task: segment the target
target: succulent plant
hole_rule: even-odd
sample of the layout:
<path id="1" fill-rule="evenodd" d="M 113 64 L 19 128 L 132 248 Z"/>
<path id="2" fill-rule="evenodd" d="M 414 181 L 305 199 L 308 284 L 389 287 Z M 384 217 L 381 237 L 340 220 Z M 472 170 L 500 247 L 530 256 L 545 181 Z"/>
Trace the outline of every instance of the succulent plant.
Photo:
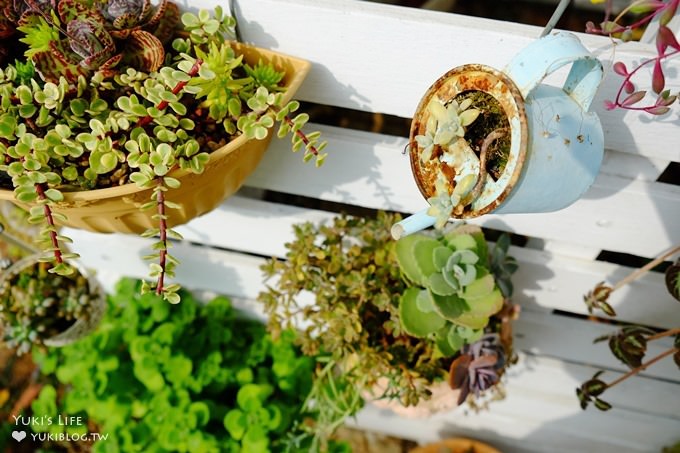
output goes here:
<path id="1" fill-rule="evenodd" d="M 64 261 L 76 257 L 61 250 L 69 239 L 58 234 L 56 225 L 63 220 L 50 206 L 63 200 L 63 192 L 109 187 L 130 183 L 152 190 L 151 199 L 140 208 L 151 209 L 158 226 L 143 233 L 148 237 L 159 237 L 150 256 L 150 274 L 157 283 L 143 287 L 161 294 L 170 302 L 179 302 L 178 285 L 165 283 L 167 278 L 172 278 L 177 261 L 168 251 L 169 239 L 182 237 L 166 224 L 167 211 L 179 207 L 164 195 L 182 184 L 170 175 L 175 168 L 201 174 L 212 152 L 239 135 L 257 139 L 266 138 L 269 128 L 279 121 L 279 136 L 291 135 L 295 152 L 304 146 L 304 161 L 315 159 L 318 166 L 326 159 L 318 133 L 304 134 L 301 129 L 309 118 L 304 114 L 293 115 L 300 103 L 282 103 L 283 74 L 267 62 L 249 66 L 227 40 L 234 35 L 234 19 L 217 7 L 212 15 L 206 11 L 182 14 L 182 28 L 175 27 L 179 17 L 178 6 L 165 0 L 155 7 L 145 0 L 91 1 L 61 0 L 56 4 L 30 2 L 19 18 L 28 61 L 0 69 L 0 170 L 11 176 L 17 201 L 33 206 L 29 221 L 44 226 L 40 239 L 55 265 L 50 271 L 65 274 L 72 270 Z M 33 77 L 33 68 L 41 77 Z"/>
<path id="2" fill-rule="evenodd" d="M 480 229 L 466 225 L 448 231 L 438 239 L 422 233 L 404 237 L 397 242 L 396 250 L 398 262 L 407 279 L 415 285 L 406 291 L 400 300 L 400 320 L 405 331 L 414 336 L 421 338 L 434 335 L 441 351 L 448 356 L 460 350 L 464 343 L 480 337 L 491 316 L 501 310 L 504 298 L 489 267 L 488 248 Z"/>
<path id="3" fill-rule="evenodd" d="M 315 427 L 318 433 L 331 432 L 336 423 L 359 410 L 358 397 L 395 400 L 406 406 L 416 405 L 430 396 L 429 386 L 445 380 L 454 359 L 489 333 L 496 333 L 503 350 L 503 367 L 512 362 L 510 321 L 517 313 L 495 282 L 490 268 L 488 247 L 480 229 L 466 226 L 439 236 L 408 236 L 396 242 L 391 239 L 390 228 L 400 217 L 381 212 L 374 219 L 342 215 L 323 225 L 308 223 L 295 226 L 295 239 L 287 244 L 286 260 L 271 259 L 262 267 L 269 287 L 258 297 L 270 317 L 268 328 L 275 335 L 290 326 L 302 329 L 299 339 L 303 352 L 310 355 L 325 354 L 328 362 L 317 372 L 314 389 L 326 426 Z M 502 245 L 496 254 L 504 259 L 507 246 Z M 513 273 L 513 266 L 498 264 L 505 272 Z M 483 341 L 483 353 L 489 349 Z"/>
<path id="4" fill-rule="evenodd" d="M 33 344 L 37 344 L 67 329 L 78 319 L 87 319 L 90 308 L 99 294 L 92 291 L 86 277 L 77 271 L 68 276 L 64 276 L 48 272 L 50 263 L 32 261 L 26 264 L 19 262 L 20 269 L 10 269 L 0 282 L 0 322 L 4 327 L 4 339 L 9 347 L 16 347 L 18 355 L 28 352 Z"/>
<path id="5" fill-rule="evenodd" d="M 600 377 L 605 370 L 597 371 L 594 376 L 575 390 L 582 409 L 586 409 L 591 403 L 598 409 L 604 411 L 611 409 L 612 405 L 600 398 L 604 392 L 634 376 L 666 357 L 671 356 L 680 371 L 680 327 L 669 328 L 661 331 L 654 330 L 644 325 L 630 324 L 624 326 L 613 332 L 595 339 L 594 343 L 607 341 L 609 349 L 613 356 L 630 368 L 628 372 L 609 382 L 603 381 Z M 601 281 L 582 298 L 591 314 L 598 310 L 608 316 L 616 317 L 616 313 L 609 301 L 611 294 L 644 275 L 651 270 L 660 265 L 667 259 L 680 253 L 680 246 L 674 246 L 641 267 L 633 271 L 622 279 L 610 286 Z M 680 301 L 680 278 L 680 266 L 677 260 L 665 269 L 665 283 L 670 296 Z M 652 342 L 665 338 L 672 338 L 672 345 L 653 357 L 648 357 L 648 345 Z"/>
<path id="6" fill-rule="evenodd" d="M 157 71 L 165 61 L 164 46 L 175 34 L 180 15 L 178 7 L 168 0 L 163 0 L 156 6 L 152 6 L 149 0 L 120 0 L 106 1 L 60 0 L 54 5 L 47 3 L 40 7 L 28 1 L 29 8 L 22 12 L 18 20 L 20 30 L 28 35 L 23 41 L 29 44 L 29 54 L 43 80 L 55 82 L 62 76 L 73 82 L 81 75 L 88 77 L 97 71 L 113 75 L 113 67 L 119 64 L 147 72 Z"/>
<path id="7" fill-rule="evenodd" d="M 485 335 L 471 344 L 464 345 L 460 355 L 451 363 L 449 375 L 450 386 L 454 389 L 460 389 L 458 404 L 462 404 L 472 392 L 477 398 L 485 391 L 499 382 L 500 376 L 506 365 L 506 350 L 501 341 L 500 335 L 495 333 L 485 334 Z"/>
<path id="8" fill-rule="evenodd" d="M 480 113 L 478 109 L 470 108 L 472 104 L 472 99 L 467 99 L 459 104 L 456 100 L 452 100 L 444 104 L 438 99 L 433 99 L 428 106 L 428 109 L 431 114 L 426 125 L 426 134 L 416 136 L 415 138 L 419 146 L 423 148 L 420 154 L 421 161 L 426 162 L 437 155 L 434 154 L 435 147 L 438 146 L 445 148 L 459 138 L 462 138 L 465 134 L 466 127 L 473 123 Z"/>

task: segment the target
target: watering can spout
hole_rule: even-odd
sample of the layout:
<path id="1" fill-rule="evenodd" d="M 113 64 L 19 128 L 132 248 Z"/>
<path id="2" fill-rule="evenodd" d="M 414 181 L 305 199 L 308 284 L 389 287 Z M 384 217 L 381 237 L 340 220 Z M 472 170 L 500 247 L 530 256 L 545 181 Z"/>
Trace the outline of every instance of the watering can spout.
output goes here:
<path id="1" fill-rule="evenodd" d="M 394 239 L 397 240 L 403 237 L 417 232 L 432 226 L 436 223 L 436 218 L 427 214 L 428 208 L 426 208 L 394 224 L 391 229 L 391 234 Z"/>

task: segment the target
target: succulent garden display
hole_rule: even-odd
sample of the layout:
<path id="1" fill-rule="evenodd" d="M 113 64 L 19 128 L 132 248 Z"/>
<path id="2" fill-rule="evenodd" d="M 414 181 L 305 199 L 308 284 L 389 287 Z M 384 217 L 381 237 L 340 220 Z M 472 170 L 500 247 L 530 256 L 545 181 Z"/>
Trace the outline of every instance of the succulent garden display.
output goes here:
<path id="1" fill-rule="evenodd" d="M 284 329 L 295 326 L 301 330 L 299 341 L 304 353 L 326 357 L 318 366 L 313 393 L 320 412 L 318 432 L 329 434 L 343 418 L 358 411 L 367 395 L 383 400 L 393 400 L 412 407 L 429 398 L 431 385 L 449 380 L 453 387 L 461 390 L 460 399 L 451 391 L 451 398 L 461 404 L 470 393 L 477 395 L 498 383 L 503 370 L 514 360 L 510 321 L 516 312 L 508 299 L 512 290 L 507 277 L 517 268 L 515 261 L 506 255 L 508 244 L 506 236 L 490 253 L 481 230 L 466 225 L 442 234 L 408 236 L 397 242 L 392 240 L 389 229 L 399 216 L 379 212 L 376 219 L 345 216 L 337 217 L 327 224 L 306 223 L 295 226 L 295 239 L 287 245 L 286 260 L 271 259 L 262 267 L 269 285 L 259 298 L 269 316 L 268 326 L 275 338 Z"/>
<path id="2" fill-rule="evenodd" d="M 191 294 L 182 290 L 183 303 L 178 305 L 161 304 L 159 295 L 139 293 L 140 282 L 127 279 L 120 281 L 109 299 L 109 309 L 98 331 L 82 341 L 66 347 L 33 354 L 41 370 L 52 382 L 44 387 L 32 405 L 33 418 L 52 417 L 56 420 L 58 414 L 83 417 L 79 425 L 33 424 L 32 431 L 77 436 L 96 433 L 102 439 L 91 446 L 93 452 L 165 451 L 170 452 L 308 452 L 307 445 L 295 437 L 295 427 L 308 417 L 313 420 L 314 412 L 304 413 L 301 407 L 311 387 L 314 359 L 303 355 L 294 344 L 295 334 L 291 331 L 282 332 L 278 340 L 273 341 L 259 321 L 248 319 L 234 309 L 227 298 L 220 296 L 202 304 Z"/>
<path id="3" fill-rule="evenodd" d="M 34 256 L 30 256 L 17 262 L 8 269 L 4 270 L 0 280 L 0 325 L 2 325 L 3 339 L 8 347 L 15 348 L 19 355 L 29 352 L 33 344 L 59 346 L 77 340 L 95 328 L 100 320 L 104 307 L 102 291 L 94 279 L 84 274 L 81 269 L 74 266 L 73 271 L 65 275 L 48 272 L 52 264 L 40 261 Z"/>
<path id="4" fill-rule="evenodd" d="M 235 20 L 217 7 L 212 15 L 206 11 L 181 14 L 176 4 L 165 0 L 154 6 L 148 0 L 94 1 L 62 0 L 53 2 L 6 2 L 0 32 L 11 45 L 4 50 L 4 65 L 0 70 L 0 170 L 10 176 L 16 201 L 30 209 L 30 221 L 43 226 L 39 241 L 53 265 L 49 272 L 67 275 L 73 269 L 65 261 L 75 256 L 63 250 L 68 238 L 58 234 L 56 226 L 68 220 L 58 210 L 67 193 L 131 184 L 148 190 L 149 198 L 138 203 L 154 222 L 142 235 L 158 238 L 151 255 L 150 276 L 157 281 L 142 288 L 156 292 L 172 303 L 179 302 L 178 285 L 166 283 L 173 275 L 177 260 L 169 253 L 170 239 L 182 238 L 172 227 L 173 211 L 182 212 L 185 207 L 171 199 L 183 183 L 178 174 L 200 174 L 210 163 L 212 153 L 239 137 L 263 140 L 277 121 L 280 125 L 278 136 L 291 135 L 293 150 L 304 149 L 304 160 L 316 159 L 318 165 L 326 158 L 317 132 L 306 135 L 300 130 L 308 118 L 305 114 L 293 115 L 299 103 L 284 101 L 286 73 L 265 60 L 247 61 L 241 48 L 233 42 Z"/>
<path id="5" fill-rule="evenodd" d="M 487 177 L 498 179 L 504 170 L 510 150 L 510 125 L 501 105 L 492 95 L 481 91 L 464 91 L 448 101 L 435 96 L 431 99 L 419 120 L 412 124 L 412 167 L 420 189 L 430 205 L 427 214 L 436 218 L 435 228 L 442 229 L 451 216 L 461 217 L 470 204 L 479 197 Z"/>
<path id="6" fill-rule="evenodd" d="M 613 355 L 631 370 L 611 382 L 605 382 L 601 377 L 605 370 L 598 371 L 593 377 L 582 384 L 576 391 L 582 409 L 586 409 L 591 403 L 597 408 L 604 411 L 611 409 L 611 404 L 602 399 L 601 395 L 608 390 L 643 371 L 666 357 L 672 357 L 680 372 L 680 327 L 671 328 L 664 330 L 650 328 L 642 325 L 629 324 L 609 334 L 595 339 L 595 342 L 607 341 L 610 350 Z M 625 286 L 676 255 L 680 254 L 680 247 L 675 247 L 636 270 L 623 279 L 610 286 L 601 281 L 594 288 L 583 297 L 589 313 L 601 313 L 610 317 L 616 317 L 616 312 L 608 301 L 611 293 Z M 680 257 L 665 268 L 665 281 L 668 292 L 676 300 L 680 303 Z M 669 338 L 674 339 L 672 345 L 656 356 L 648 358 L 647 351 L 649 343 L 663 338 Z"/>

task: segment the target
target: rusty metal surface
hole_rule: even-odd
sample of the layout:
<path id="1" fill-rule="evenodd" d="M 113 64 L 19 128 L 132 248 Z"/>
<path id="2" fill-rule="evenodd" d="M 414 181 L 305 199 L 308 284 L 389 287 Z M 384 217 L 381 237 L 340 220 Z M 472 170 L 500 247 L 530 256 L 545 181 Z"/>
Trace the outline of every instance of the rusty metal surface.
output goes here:
<path id="1" fill-rule="evenodd" d="M 481 91 L 495 97 L 509 120 L 511 131 L 511 147 L 509 160 L 499 184 L 495 184 L 487 178 L 480 196 L 460 213 L 454 214 L 453 218 L 472 218 L 493 211 L 504 201 L 520 177 L 522 166 L 526 155 L 528 138 L 527 119 L 523 98 L 512 80 L 503 73 L 490 67 L 479 64 L 469 64 L 454 68 L 442 76 L 429 88 L 419 103 L 411 125 L 409 143 L 411 168 L 419 190 L 426 199 L 435 195 L 435 182 L 439 174 L 443 174 L 450 183 L 449 194 L 454 190 L 456 170 L 439 160 L 443 150 L 436 144 L 432 159 L 425 163 L 420 162 L 420 149 L 414 137 L 425 134 L 426 125 L 430 115 L 427 106 L 435 96 L 445 103 L 451 100 L 461 93 L 472 91 Z"/>

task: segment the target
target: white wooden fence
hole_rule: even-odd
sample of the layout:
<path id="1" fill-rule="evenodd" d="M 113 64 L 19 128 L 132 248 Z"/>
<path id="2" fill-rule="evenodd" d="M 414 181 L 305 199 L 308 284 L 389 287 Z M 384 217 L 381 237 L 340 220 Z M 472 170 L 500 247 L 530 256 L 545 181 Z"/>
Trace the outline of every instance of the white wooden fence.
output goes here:
<path id="1" fill-rule="evenodd" d="M 369 406 L 352 423 L 365 428 L 423 441 L 461 434 L 486 440 L 506 452 L 658 452 L 662 446 L 680 441 L 680 375 L 669 358 L 644 374 L 609 391 L 606 397 L 616 407 L 607 413 L 580 410 L 574 389 L 599 367 L 607 368 L 610 380 L 626 369 L 610 356 L 604 344 L 592 345 L 592 340 L 611 327 L 553 313 L 555 309 L 585 315 L 582 295 L 600 280 L 615 281 L 631 270 L 595 259 L 601 249 L 652 257 L 680 242 L 680 187 L 655 181 L 670 161 L 680 162 L 680 119 L 677 110 L 662 119 L 602 109 L 602 100 L 614 97 L 620 78 L 610 71 L 613 58 L 632 64 L 654 55 L 653 47 L 634 43 L 616 47 L 607 38 L 579 35 L 586 46 L 603 61 L 607 74 L 594 105 L 603 123 L 607 152 L 599 177 L 582 200 L 562 211 L 546 214 L 489 215 L 473 221 L 481 226 L 530 236 L 529 247 L 511 250 L 522 265 L 515 278 L 516 300 L 523 308 L 514 339 L 522 357 L 507 377 L 507 398 L 476 415 L 462 408 L 424 420 L 407 420 Z M 235 7 L 244 41 L 307 59 L 314 65 L 297 98 L 317 103 L 409 118 L 427 87 L 451 67 L 476 62 L 502 69 L 512 56 L 540 34 L 537 27 L 350 0 L 236 0 Z M 321 170 L 301 163 L 299 155 L 290 154 L 287 141 L 274 141 L 257 171 L 247 181 L 248 189 L 225 201 L 217 210 L 179 228 L 186 240 L 173 249 L 181 261 L 177 280 L 189 288 L 209 290 L 232 295 L 250 308 L 263 283 L 258 267 L 266 256 L 284 256 L 284 243 L 292 238 L 292 223 L 330 218 L 332 213 L 263 201 L 259 196 L 263 189 L 369 208 L 414 212 L 426 206 L 411 177 L 408 157 L 403 154 L 407 138 L 318 125 L 328 142 L 329 159 Z M 94 234 L 68 230 L 86 264 L 99 270 L 100 277 L 109 284 L 122 275 L 142 277 L 148 272 L 140 257 L 148 253 L 148 242 L 134 236 Z M 663 327 L 680 325 L 680 306 L 665 292 L 661 275 L 651 274 L 612 296 L 620 319 Z M 680 64 L 676 61 L 668 72 L 669 89 L 680 89 Z M 192 7 L 213 7 L 214 0 L 191 2 Z M 547 83 L 560 84 L 561 73 Z"/>

